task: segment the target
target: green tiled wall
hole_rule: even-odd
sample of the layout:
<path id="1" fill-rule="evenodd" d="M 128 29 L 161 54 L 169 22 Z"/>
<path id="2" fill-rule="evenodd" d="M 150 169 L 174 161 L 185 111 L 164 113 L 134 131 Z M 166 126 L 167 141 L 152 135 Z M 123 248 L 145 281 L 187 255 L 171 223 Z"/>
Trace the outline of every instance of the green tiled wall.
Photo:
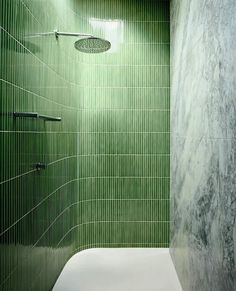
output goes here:
<path id="1" fill-rule="evenodd" d="M 50 290 L 63 266 L 73 252 L 75 238 L 70 235 L 60 244 L 60 248 L 56 247 L 62 237 L 75 221 L 75 214 L 70 207 L 77 199 L 77 101 L 77 97 L 71 83 L 71 79 L 77 67 L 72 58 L 67 57 L 66 46 L 56 42 L 53 37 L 29 38 L 30 34 L 49 31 L 62 24 L 62 20 L 58 16 L 53 7 L 56 1 L 36 1 L 2 0 L 0 5 L 1 21 L 0 33 L 1 47 L 1 93 L 0 136 L 1 140 L 0 149 L 1 172 L 0 189 L 0 219 L 1 223 L 0 234 L 0 290 L 18 291 L 41 290 Z M 14 119 L 12 115 L 14 111 L 38 112 L 42 114 L 62 117 L 62 122 L 45 122 L 41 120 L 25 119 Z M 46 170 L 38 172 L 33 166 L 38 162 L 44 162 L 48 165 Z"/>
<path id="2" fill-rule="evenodd" d="M 77 54 L 80 65 L 78 81 L 81 88 L 78 109 L 78 188 L 79 198 L 75 206 L 77 214 L 77 224 L 70 232 L 77 233 L 76 249 L 80 250 L 89 247 L 130 247 L 134 246 L 147 247 L 168 247 L 169 243 L 169 160 L 170 156 L 169 141 L 169 67 L 170 63 L 169 54 L 169 3 L 162 1 L 113 1 L 109 0 L 95 1 L 80 0 L 72 2 L 71 8 L 77 16 L 81 30 L 111 40 L 112 48 L 106 53 L 97 55 Z"/>
<path id="3" fill-rule="evenodd" d="M 2 0 L 0 10 L 1 73 L 0 154 L 0 192 L 1 196 L 0 255 L 0 290 L 50 290 L 64 264 L 75 251 L 91 247 L 167 247 L 169 243 L 169 61 L 169 1 L 113 0 L 92 1 L 78 0 Z M 76 38 L 60 37 L 57 42 L 53 36 L 31 37 L 37 33 L 52 31 L 56 28 L 63 31 L 80 31 L 108 38 L 112 43 L 112 49 L 104 54 L 86 55 L 75 50 L 73 44 Z M 11 113 L 15 111 L 28 111 L 62 117 L 62 122 L 47 122 L 29 119 L 14 119 Z M 47 169 L 39 172 L 32 166 L 39 161 L 47 163 Z"/>

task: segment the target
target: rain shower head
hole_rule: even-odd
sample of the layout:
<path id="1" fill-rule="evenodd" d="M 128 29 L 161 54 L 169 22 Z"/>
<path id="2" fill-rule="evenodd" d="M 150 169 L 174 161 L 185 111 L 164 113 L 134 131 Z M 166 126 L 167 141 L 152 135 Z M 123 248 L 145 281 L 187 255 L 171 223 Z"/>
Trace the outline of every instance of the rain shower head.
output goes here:
<path id="1" fill-rule="evenodd" d="M 110 49 L 111 47 L 111 43 L 105 39 L 99 38 L 89 34 L 78 33 L 58 32 L 56 29 L 54 32 L 57 39 L 59 35 L 64 36 L 75 36 L 82 37 L 82 38 L 76 41 L 74 45 L 77 50 L 84 53 L 101 53 L 106 51 Z"/>
<path id="2" fill-rule="evenodd" d="M 109 41 L 99 38 L 91 36 L 89 37 L 80 39 L 76 41 L 74 45 L 77 50 L 81 52 L 88 53 L 101 53 L 106 51 L 110 49 L 111 48 L 111 44 Z"/>
<path id="3" fill-rule="evenodd" d="M 60 31 L 56 30 L 52 31 L 54 32 L 38 33 L 31 35 L 25 36 L 25 38 L 30 39 L 28 38 L 42 37 L 54 35 L 58 40 L 59 36 L 64 36 L 79 37 L 82 39 L 77 40 L 74 45 L 77 50 L 84 53 L 101 53 L 106 51 L 110 49 L 111 47 L 111 43 L 107 40 L 100 38 L 94 36 L 89 34 L 83 33 L 58 32 Z"/>

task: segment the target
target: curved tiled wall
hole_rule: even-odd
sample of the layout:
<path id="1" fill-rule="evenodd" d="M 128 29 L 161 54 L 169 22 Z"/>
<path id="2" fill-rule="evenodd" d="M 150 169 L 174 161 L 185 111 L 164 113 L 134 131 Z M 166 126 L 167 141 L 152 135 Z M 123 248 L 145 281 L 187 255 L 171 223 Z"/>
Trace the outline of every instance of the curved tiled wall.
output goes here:
<path id="1" fill-rule="evenodd" d="M 79 182 L 78 186 L 79 202 L 76 206 L 77 210 L 77 226 L 71 230 L 77 233 L 76 248 L 114 246 L 167 247 L 169 240 L 169 16 L 168 3 L 161 1 L 92 1 L 71 1 L 75 4 L 71 8 L 78 17 L 81 29 L 94 35 L 98 35 L 111 41 L 112 45 L 111 49 L 108 53 L 97 55 L 78 54 L 80 65 L 79 80 L 81 86 L 78 119 L 78 172 Z"/>
<path id="2" fill-rule="evenodd" d="M 74 213 L 71 209 L 71 204 L 77 200 L 77 97 L 71 81 L 76 65 L 72 57 L 68 56 L 65 45 L 56 42 L 54 37 L 28 37 L 34 33 L 49 31 L 56 26 L 62 26 L 66 29 L 63 19 L 55 12 L 52 1 L 1 1 L 1 129 L 1 180 L 0 184 L 1 198 L 1 232 L 0 236 L 1 266 L 0 290 L 50 290 L 62 267 L 74 251 L 74 239 L 71 234 L 60 244 L 60 248 L 56 247 L 64 234 L 75 222 Z M 36 112 L 52 116 L 62 116 L 62 122 L 45 122 L 41 120 L 25 119 L 14 119 L 12 115 L 14 111 L 25 112 Z M 39 172 L 32 166 L 38 162 L 47 162 L 47 169 Z M 67 67 L 72 67 L 70 72 Z"/>
<path id="3" fill-rule="evenodd" d="M 0 290 L 50 290 L 64 264 L 73 253 L 84 248 L 122 246 L 167 247 L 169 242 L 169 56 L 169 16 L 168 1 L 128 1 L 40 0 L 3 0 L 1 4 L 1 100 L 0 130 L 1 140 L 1 231 L 0 235 L 1 259 Z M 76 51 L 73 44 L 76 39 L 62 37 L 57 42 L 54 36 L 32 37 L 35 33 L 51 31 L 56 28 L 65 31 L 81 31 L 108 38 L 112 43 L 112 51 L 97 55 L 85 55 Z M 11 116 L 14 111 L 38 112 L 43 114 L 62 117 L 62 122 L 45 122 L 41 120 L 15 119 Z M 37 162 L 47 162 L 47 169 L 39 172 L 32 167 Z"/>

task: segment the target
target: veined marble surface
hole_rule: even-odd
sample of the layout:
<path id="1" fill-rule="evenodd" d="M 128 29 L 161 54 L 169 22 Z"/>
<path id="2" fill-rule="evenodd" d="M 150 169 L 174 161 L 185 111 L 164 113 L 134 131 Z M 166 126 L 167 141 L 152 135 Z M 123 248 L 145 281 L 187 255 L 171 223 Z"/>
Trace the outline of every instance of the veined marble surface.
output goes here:
<path id="1" fill-rule="evenodd" d="M 236 291 L 236 0 L 171 0 L 171 133 L 171 221 L 171 254 L 184 291 Z"/>

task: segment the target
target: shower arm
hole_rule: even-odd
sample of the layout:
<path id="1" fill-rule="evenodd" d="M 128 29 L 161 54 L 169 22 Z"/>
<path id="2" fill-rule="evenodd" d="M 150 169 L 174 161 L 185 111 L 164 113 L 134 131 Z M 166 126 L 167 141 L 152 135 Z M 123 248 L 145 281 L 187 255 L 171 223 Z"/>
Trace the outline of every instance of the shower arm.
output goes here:
<path id="1" fill-rule="evenodd" d="M 58 39 L 59 36 L 64 36 L 85 37 L 93 37 L 93 35 L 84 33 L 77 33 L 63 32 L 57 31 L 59 30 L 54 30 L 53 32 L 37 33 L 30 35 L 24 37 L 27 38 L 33 38 L 43 36 L 48 36 L 53 35 Z"/>
<path id="2" fill-rule="evenodd" d="M 54 33 L 57 39 L 59 35 L 60 36 L 68 36 L 83 37 L 94 37 L 90 34 L 80 33 L 74 33 L 64 32 L 60 32 L 56 30 L 55 29 Z"/>

